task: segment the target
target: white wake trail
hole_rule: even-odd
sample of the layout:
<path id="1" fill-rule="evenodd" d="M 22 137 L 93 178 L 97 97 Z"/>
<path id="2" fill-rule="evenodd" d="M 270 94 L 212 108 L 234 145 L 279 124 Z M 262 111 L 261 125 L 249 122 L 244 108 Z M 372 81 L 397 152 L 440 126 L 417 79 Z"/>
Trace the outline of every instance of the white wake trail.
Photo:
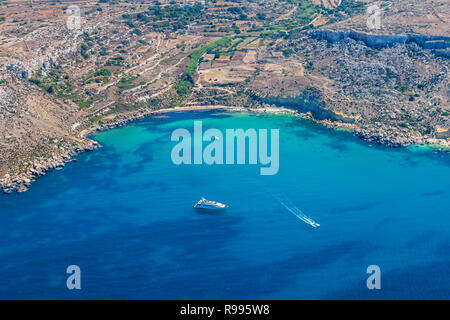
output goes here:
<path id="1" fill-rule="evenodd" d="M 288 199 L 287 198 L 283 201 L 280 197 L 273 195 L 286 209 L 299 219 L 315 228 L 319 227 L 321 225 L 308 217 Z M 289 203 L 289 205 L 285 203 L 285 202 Z"/>

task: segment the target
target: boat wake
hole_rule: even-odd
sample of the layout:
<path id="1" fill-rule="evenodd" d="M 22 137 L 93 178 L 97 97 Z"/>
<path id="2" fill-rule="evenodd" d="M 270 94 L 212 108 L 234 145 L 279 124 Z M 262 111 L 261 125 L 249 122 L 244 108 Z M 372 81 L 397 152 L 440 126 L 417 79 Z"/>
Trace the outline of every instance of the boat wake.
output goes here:
<path id="1" fill-rule="evenodd" d="M 307 216 L 297 207 L 286 197 L 285 196 L 281 197 L 279 196 L 273 195 L 287 210 L 299 219 L 304 222 L 315 228 L 319 227 L 321 225 L 312 219 Z"/>

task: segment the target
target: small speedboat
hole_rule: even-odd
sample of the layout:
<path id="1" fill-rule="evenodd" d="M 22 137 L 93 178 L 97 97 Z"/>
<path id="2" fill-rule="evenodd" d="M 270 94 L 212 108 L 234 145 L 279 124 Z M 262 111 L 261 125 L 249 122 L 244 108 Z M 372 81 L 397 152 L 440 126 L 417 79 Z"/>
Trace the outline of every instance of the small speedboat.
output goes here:
<path id="1" fill-rule="evenodd" d="M 315 228 L 320 227 L 320 224 L 309 218 L 305 216 L 301 217 L 301 219 L 302 220 L 307 223 L 311 225 L 311 226 Z"/>
<path id="2" fill-rule="evenodd" d="M 225 209 L 229 206 L 215 201 L 211 201 L 204 199 L 206 198 L 201 198 L 194 206 L 195 209 L 206 211 L 222 211 L 227 210 Z"/>

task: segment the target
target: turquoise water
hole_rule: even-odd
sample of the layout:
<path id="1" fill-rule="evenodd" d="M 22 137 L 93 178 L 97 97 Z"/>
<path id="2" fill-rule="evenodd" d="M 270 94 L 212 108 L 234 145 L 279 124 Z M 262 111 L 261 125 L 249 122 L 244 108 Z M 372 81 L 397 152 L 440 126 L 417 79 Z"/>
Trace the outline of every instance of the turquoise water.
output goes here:
<path id="1" fill-rule="evenodd" d="M 150 118 L 94 136 L 105 147 L 94 152 L 79 155 L 78 162 L 70 163 L 62 171 L 54 171 L 35 182 L 27 193 L 0 196 L 0 298 L 51 298 L 74 299 L 82 298 L 219 299 L 372 299 L 387 298 L 450 299 L 450 157 L 427 149 L 403 150 L 372 146 L 345 133 L 329 130 L 304 120 L 284 115 L 257 116 L 241 113 L 173 113 L 166 117 Z M 204 129 L 211 128 L 280 128 L 280 167 L 277 176 L 260 176 L 260 165 L 174 165 L 170 159 L 171 149 L 177 143 L 169 141 L 172 131 L 177 128 L 193 129 L 193 120 L 202 120 Z M 192 207 L 201 196 L 229 204 L 228 213 L 214 215 L 195 212 Z M 315 230 L 294 216 L 274 198 L 272 194 L 281 194 L 310 217 L 322 225 Z M 81 266 L 81 290 L 66 289 L 66 267 L 73 264 Z M 368 290 L 366 285 L 368 265 L 378 265 L 381 270 L 381 290 Z"/>

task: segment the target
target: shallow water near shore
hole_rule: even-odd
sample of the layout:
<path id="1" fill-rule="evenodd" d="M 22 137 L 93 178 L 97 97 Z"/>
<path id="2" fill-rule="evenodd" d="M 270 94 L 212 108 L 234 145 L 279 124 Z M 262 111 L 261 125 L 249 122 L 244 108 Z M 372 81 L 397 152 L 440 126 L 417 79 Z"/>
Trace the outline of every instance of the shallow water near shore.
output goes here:
<path id="1" fill-rule="evenodd" d="M 138 121 L 94 136 L 104 147 L 93 152 L 80 154 L 77 162 L 67 164 L 63 170 L 51 172 L 34 183 L 26 194 L 0 195 L 0 298 L 125 299 L 450 299 L 450 156 L 422 150 L 391 149 L 366 143 L 345 132 L 330 130 L 290 115 L 255 115 L 244 113 L 215 112 L 180 112 Z M 193 120 L 203 120 L 203 129 L 267 128 L 280 129 L 280 167 L 277 176 L 260 176 L 260 165 L 174 165 L 171 160 L 171 149 L 176 143 L 169 140 L 175 128 L 185 128 L 193 132 Z M 224 214 L 204 214 L 194 211 L 193 206 L 201 196 L 231 205 Z M 281 194 L 322 226 L 315 229 L 301 221 L 278 202 L 273 194 Z M 378 265 L 381 269 L 381 290 L 368 290 L 366 285 L 368 265 Z M 66 268 L 73 264 L 81 267 L 81 290 L 68 290 Z"/>

